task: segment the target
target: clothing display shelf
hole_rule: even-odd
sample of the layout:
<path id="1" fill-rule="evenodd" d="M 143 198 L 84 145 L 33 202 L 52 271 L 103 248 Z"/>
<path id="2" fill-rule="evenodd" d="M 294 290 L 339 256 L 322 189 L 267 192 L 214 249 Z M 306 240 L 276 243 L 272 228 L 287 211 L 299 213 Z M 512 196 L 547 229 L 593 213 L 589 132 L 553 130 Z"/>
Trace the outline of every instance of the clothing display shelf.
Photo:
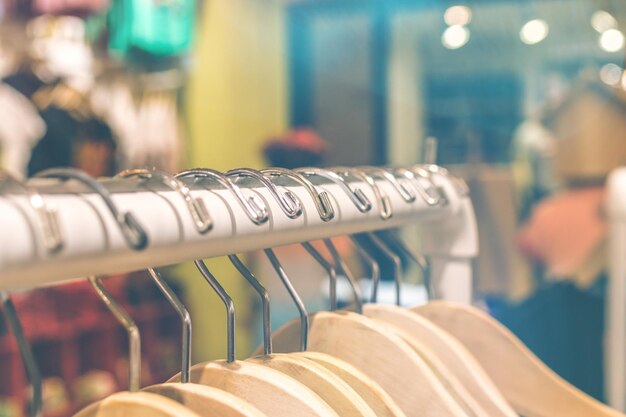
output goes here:
<path id="1" fill-rule="evenodd" d="M 322 219 L 308 189 L 288 176 L 268 175 L 281 193 L 292 192 L 301 205 L 302 213 L 297 217 L 286 215 L 272 195 L 257 179 L 242 177 L 237 183 L 246 197 L 258 196 L 266 206 L 270 218 L 265 223 L 255 224 L 232 192 L 208 181 L 201 184 L 191 178 L 182 179 L 195 199 L 202 202 L 212 219 L 212 228 L 203 233 L 199 232 L 185 200 L 180 193 L 154 181 L 146 182 L 139 178 L 115 178 L 97 180 L 108 192 L 120 213 L 129 212 L 146 232 L 147 244 L 143 250 L 136 251 L 130 248 L 115 219 L 101 196 L 79 181 L 33 178 L 27 184 L 36 189 L 47 206 L 55 210 L 62 245 L 55 251 L 47 250 L 41 219 L 33 208 L 32 196 L 18 190 L 8 193 L 0 189 L 0 290 L 13 291 L 48 285 L 87 276 L 112 274 L 174 264 L 199 258 L 208 258 L 330 237 L 397 227 L 420 222 L 420 233 L 423 238 L 420 250 L 431 261 L 431 280 L 437 287 L 442 298 L 465 302 L 471 299 L 471 261 L 477 254 L 477 232 L 473 209 L 465 183 L 442 168 L 432 165 L 418 167 L 427 176 L 411 179 L 397 175 L 397 179 L 413 187 L 416 197 L 412 202 L 407 201 L 384 175 L 368 176 L 379 188 L 378 194 L 363 176 L 345 177 L 351 190 L 360 189 L 373 205 L 370 211 L 361 212 L 340 183 L 320 176 L 309 176 L 318 192 L 327 192 L 334 211 L 333 219 Z M 388 197 L 390 217 L 381 210 L 381 195 Z M 441 197 L 435 205 L 428 198 L 428 192 L 439 192 Z"/>
<path id="2" fill-rule="evenodd" d="M 626 166 L 613 171 L 609 177 L 607 184 L 606 211 L 609 227 L 609 279 L 607 293 L 606 323 L 605 388 L 609 404 L 618 410 L 626 411 L 626 263 Z"/>

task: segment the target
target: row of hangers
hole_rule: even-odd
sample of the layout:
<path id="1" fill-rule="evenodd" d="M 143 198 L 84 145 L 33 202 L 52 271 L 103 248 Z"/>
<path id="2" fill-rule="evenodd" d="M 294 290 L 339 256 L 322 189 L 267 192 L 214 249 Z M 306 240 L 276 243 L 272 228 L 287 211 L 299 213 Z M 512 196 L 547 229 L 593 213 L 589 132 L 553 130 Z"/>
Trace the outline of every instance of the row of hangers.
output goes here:
<path id="1" fill-rule="evenodd" d="M 234 266 L 259 295 L 262 304 L 263 344 L 250 359 L 237 360 L 235 356 L 235 306 L 231 298 L 202 260 L 194 261 L 201 275 L 219 296 L 227 311 L 227 359 L 191 365 L 191 318 L 186 308 L 162 279 L 156 269 L 148 269 L 151 277 L 179 315 L 183 324 L 181 373 L 162 384 L 140 388 L 140 331 L 127 313 L 122 310 L 96 276 L 88 279 L 100 297 L 128 332 L 130 346 L 129 391 L 115 394 L 80 411 L 76 417 L 146 416 L 369 416 L 474 417 L 551 417 L 624 416 L 573 387 L 553 372 L 535 356 L 510 332 L 485 313 L 473 307 L 444 301 L 432 301 L 409 309 L 400 307 L 403 259 L 408 258 L 417 264 L 428 279 L 428 261 L 391 232 L 370 232 L 360 239 L 351 239 L 368 265 L 373 285 L 366 304 L 353 275 L 330 238 L 322 241 L 326 254 L 309 241 L 301 244 L 330 278 L 330 309 L 310 315 L 273 250 L 269 248 L 263 251 L 298 309 L 300 317 L 273 332 L 271 326 L 270 295 L 236 254 L 228 256 Z M 415 191 L 424 199 L 437 199 L 436 195 L 426 192 L 409 172 L 376 168 L 365 169 L 347 168 L 336 172 L 317 169 L 290 171 L 307 189 L 317 205 L 320 217 L 329 215 L 332 208 L 306 176 L 322 175 L 338 183 L 361 212 L 377 207 L 382 218 L 392 216 L 392 208 L 372 177 L 388 180 L 406 201 L 417 198 Z M 124 171 L 120 176 L 157 177 L 183 193 L 198 233 L 207 233 L 207 209 L 185 194 L 181 177 L 220 176 L 237 197 L 253 222 L 270 215 L 257 202 L 241 197 L 234 183 L 217 171 L 198 169 L 180 173 L 173 177 L 147 170 Z M 103 197 L 131 247 L 140 250 L 145 246 L 141 225 L 127 213 L 119 213 L 103 186 L 83 174 L 66 169 L 44 171 L 40 176 L 79 180 L 88 184 Z M 26 370 L 33 387 L 32 416 L 41 415 L 41 388 L 37 368 L 8 295 L 1 293 L 5 311 L 18 342 Z M 396 285 L 396 305 L 377 304 L 380 262 L 360 242 L 365 238 L 394 265 L 393 279 Z M 297 214 L 296 199 L 275 189 L 268 177 L 286 170 L 242 171 L 260 177 L 286 213 Z M 337 310 L 336 286 L 338 277 L 346 277 L 354 298 L 350 310 Z M 372 202 L 345 180 L 348 172 L 371 187 L 377 200 Z M 411 181 L 412 189 L 397 181 L 397 174 Z M 435 297 L 431 283 L 425 279 L 431 300 Z"/>

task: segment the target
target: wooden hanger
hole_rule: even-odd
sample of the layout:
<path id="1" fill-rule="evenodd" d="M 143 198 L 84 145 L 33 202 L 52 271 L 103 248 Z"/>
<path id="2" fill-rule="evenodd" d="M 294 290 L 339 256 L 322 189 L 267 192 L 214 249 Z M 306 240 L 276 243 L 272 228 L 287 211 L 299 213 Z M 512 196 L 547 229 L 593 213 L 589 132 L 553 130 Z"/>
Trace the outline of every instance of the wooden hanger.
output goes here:
<path id="1" fill-rule="evenodd" d="M 236 361 L 230 362 L 221 360 L 194 365 L 190 371 L 190 381 L 196 383 L 221 389 L 243 399 L 268 416 L 285 417 L 301 416 L 306 417 L 337 417 L 338 415 L 332 408 L 311 390 L 296 380 L 277 371 L 259 364 L 243 361 Z M 178 376 L 174 376 L 169 382 L 177 380 Z"/>
<path id="2" fill-rule="evenodd" d="M 226 391 L 246 401 L 266 415 L 279 417 L 286 416 L 335 417 L 339 415 L 325 402 L 311 390 L 297 380 L 268 367 L 255 363 L 235 360 L 235 309 L 232 299 L 208 269 L 202 260 L 197 260 L 193 262 L 224 304 L 227 312 L 227 360 L 207 362 L 195 365 L 190 370 L 189 380 L 194 383 L 206 385 Z M 180 376 L 175 376 L 167 382 L 175 382 Z"/>
<path id="3" fill-rule="evenodd" d="M 294 378 L 309 388 L 336 411 L 341 416 L 347 415 L 375 417 L 375 413 L 351 386 L 324 367 L 303 357 L 289 353 L 277 354 L 272 353 L 270 302 L 270 295 L 266 289 L 236 255 L 230 255 L 229 259 L 246 280 L 257 292 L 262 302 L 264 341 L 262 355 L 248 359 L 246 361 L 263 365 Z M 273 250 L 267 248 L 265 252 L 270 262 L 284 284 L 302 316 L 307 316 L 306 310 Z M 302 328 L 300 336 L 302 350 L 306 349 L 306 328 Z"/>
<path id="4" fill-rule="evenodd" d="M 365 304 L 363 313 L 368 317 L 383 321 L 401 330 L 408 335 L 405 340 L 415 339 L 416 343 L 408 343 L 412 345 L 422 344 L 422 351 L 428 352 L 424 357 L 429 364 L 433 367 L 433 359 L 427 358 L 432 356 L 454 376 L 454 386 L 459 386 L 471 397 L 470 402 L 474 399 L 489 417 L 516 417 L 517 415 L 493 382 L 468 350 L 456 339 L 430 321 L 405 309 L 396 306 L 375 304 Z M 467 399 L 466 395 L 462 395 L 462 398 Z"/>
<path id="5" fill-rule="evenodd" d="M 461 342 L 471 353 L 491 378 L 507 400 L 519 414 L 529 417 L 623 417 L 624 414 L 610 408 L 582 392 L 561 378 L 544 364 L 507 329 L 487 314 L 473 307 L 445 301 L 433 301 L 423 306 L 413 307 L 412 311 L 426 318 L 447 331 Z"/>
<path id="6" fill-rule="evenodd" d="M 225 391 L 204 385 L 192 383 L 181 383 L 167 383 L 150 386 L 142 389 L 142 392 L 154 393 L 171 399 L 185 406 L 202 417 L 263 417 L 267 416 L 254 407 L 240 398 Z"/>
<path id="7" fill-rule="evenodd" d="M 324 367 L 342 379 L 352 387 L 361 398 L 365 401 L 378 417 L 406 417 L 402 411 L 389 395 L 376 382 L 353 366 L 333 356 L 318 352 L 305 351 L 307 352 L 295 352 L 291 355 L 297 356 L 301 356 Z"/>
<path id="8" fill-rule="evenodd" d="M 220 389 L 189 382 L 189 377 L 191 350 L 191 319 L 187 310 L 175 293 L 162 278 L 156 269 L 149 268 L 148 271 L 163 294 L 181 318 L 182 330 L 182 368 L 179 381 L 172 383 L 159 384 L 144 388 L 142 391 L 161 395 L 172 399 L 186 406 L 191 410 L 197 413 L 202 417 L 261 417 L 265 415 L 242 399 Z"/>
<path id="9" fill-rule="evenodd" d="M 324 367 L 302 357 L 293 356 L 289 354 L 275 354 L 268 356 L 262 356 L 248 359 L 247 361 L 263 365 L 294 378 L 309 388 L 330 406 L 340 416 L 353 416 L 376 417 L 375 413 L 353 388 L 343 380 Z"/>
<path id="10" fill-rule="evenodd" d="M 397 331 L 426 361 L 445 384 L 461 405 L 472 414 L 476 416 L 505 417 L 512 417 L 517 415 L 475 359 L 471 355 L 458 341 L 428 320 L 398 306 L 400 302 L 402 273 L 402 265 L 400 257 L 391 247 L 391 243 L 400 250 L 410 252 L 409 248 L 404 248 L 404 244 L 393 236 L 383 239 L 375 234 L 367 234 L 370 241 L 390 260 L 393 267 L 393 278 L 396 283 L 396 305 L 366 304 L 363 309 L 365 315 L 393 326 Z M 380 280 L 378 263 L 358 239 L 352 239 L 363 258 L 367 261 L 372 272 L 372 301 L 376 302 L 377 286 Z M 411 252 L 410 257 L 419 265 L 426 276 L 428 273 L 427 262 Z"/>
<path id="11" fill-rule="evenodd" d="M 78 412 L 74 417 L 201 417 L 201 415 L 194 412 L 188 408 L 171 399 L 162 396 L 147 392 L 119 392 L 93 404 Z"/>
<path id="12" fill-rule="evenodd" d="M 468 417 L 424 361 L 401 337 L 372 320 L 358 314 L 349 312 L 334 313 L 330 312 L 320 312 L 310 316 L 310 322 L 308 346 L 310 350 L 330 354 L 354 366 L 378 383 L 391 397 L 407 416 L 432 417 Z M 282 352 L 293 352 L 299 349 L 298 339 L 300 324 L 297 320 L 288 323 L 276 331 L 273 336 L 275 350 Z"/>

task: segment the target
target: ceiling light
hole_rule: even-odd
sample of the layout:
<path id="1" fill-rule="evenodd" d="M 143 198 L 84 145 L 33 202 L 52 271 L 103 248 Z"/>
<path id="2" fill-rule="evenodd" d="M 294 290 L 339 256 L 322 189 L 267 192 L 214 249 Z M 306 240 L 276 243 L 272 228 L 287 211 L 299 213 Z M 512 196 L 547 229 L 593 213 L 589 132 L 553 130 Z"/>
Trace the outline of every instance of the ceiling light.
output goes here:
<path id="1" fill-rule="evenodd" d="M 454 25 L 447 28 L 444 32 L 442 36 L 442 43 L 446 48 L 451 49 L 457 49 L 462 47 L 469 41 L 470 35 L 470 31 L 464 26 L 458 25 Z"/>
<path id="2" fill-rule="evenodd" d="M 620 83 L 623 75 L 623 70 L 617 65 L 613 63 L 609 63 L 601 67 L 600 72 L 600 80 L 607 85 L 614 86 Z"/>
<path id="3" fill-rule="evenodd" d="M 444 20 L 446 24 L 450 26 L 459 25 L 463 26 L 469 24 L 472 17 L 472 13 L 470 8 L 466 6 L 462 5 L 457 5 L 449 7 L 445 12 L 444 15 Z"/>
<path id="4" fill-rule="evenodd" d="M 616 29 L 618 26 L 617 20 L 609 13 L 603 10 L 598 10 L 592 15 L 591 20 L 591 25 L 597 32 L 602 33 L 610 29 Z"/>
<path id="5" fill-rule="evenodd" d="M 536 44 L 544 40 L 547 36 L 549 32 L 549 27 L 546 21 L 539 19 L 534 19 L 525 23 L 520 31 L 520 39 L 525 43 L 529 45 Z"/>
<path id="6" fill-rule="evenodd" d="M 600 37 L 599 42 L 600 47 L 607 52 L 616 52 L 622 49 L 624 46 L 625 41 L 624 36 L 619 30 L 615 29 L 610 29 L 603 32 Z"/>

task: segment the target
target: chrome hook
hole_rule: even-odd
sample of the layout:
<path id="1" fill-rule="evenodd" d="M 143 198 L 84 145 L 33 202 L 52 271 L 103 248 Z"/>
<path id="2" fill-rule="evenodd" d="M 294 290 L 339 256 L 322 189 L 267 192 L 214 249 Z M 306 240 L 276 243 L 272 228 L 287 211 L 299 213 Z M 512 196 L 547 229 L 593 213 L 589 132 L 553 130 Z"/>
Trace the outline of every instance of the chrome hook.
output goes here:
<path id="1" fill-rule="evenodd" d="M 129 391 L 134 392 L 139 391 L 141 378 L 141 343 L 139 330 L 136 324 L 133 320 L 115 300 L 104 286 L 99 278 L 92 276 L 87 279 L 91 284 L 100 298 L 122 326 L 125 328 L 129 338 Z"/>
<path id="2" fill-rule="evenodd" d="M 218 296 L 226 308 L 227 316 L 227 362 L 231 363 L 235 361 L 235 308 L 233 300 L 209 270 L 203 260 L 195 260 L 194 263 L 202 275 Z"/>
<path id="3" fill-rule="evenodd" d="M 337 296 L 336 292 L 337 288 L 337 278 L 336 269 L 331 263 L 326 260 L 323 256 L 310 242 L 305 242 L 301 244 L 304 248 L 324 269 L 329 276 L 329 282 L 330 286 L 329 290 L 330 306 L 330 311 L 337 311 Z"/>
<path id="4" fill-rule="evenodd" d="M 343 177 L 332 171 L 318 168 L 306 167 L 308 168 L 300 168 L 293 170 L 296 172 L 304 175 L 307 177 L 319 176 L 330 180 L 339 186 L 348 196 L 360 212 L 365 212 L 371 210 L 372 204 L 360 188 L 351 189 L 347 182 Z"/>
<path id="5" fill-rule="evenodd" d="M 360 314 L 362 314 L 362 294 L 359 286 L 354 276 L 341 257 L 333 242 L 329 239 L 322 240 L 329 251 L 332 257 L 338 271 L 342 273 L 347 279 L 351 289 L 353 293 L 355 304 L 355 311 Z"/>
<path id="6" fill-rule="evenodd" d="M 260 171 L 261 173 L 269 176 L 286 177 L 296 182 L 297 182 L 305 188 L 313 200 L 316 206 L 316 208 L 321 219 L 325 222 L 332 220 L 335 216 L 335 212 L 327 192 L 324 191 L 318 192 L 314 185 L 302 174 L 282 168 L 267 168 Z"/>
<path id="7" fill-rule="evenodd" d="M 32 395 L 29 407 L 29 415 L 33 417 L 41 417 L 43 414 L 42 385 L 42 381 L 40 372 L 30 346 L 26 338 L 15 307 L 8 293 L 0 291 L 0 300 L 3 304 L 5 315 L 16 341 L 28 380 L 32 388 Z"/>
<path id="8" fill-rule="evenodd" d="M 191 195 L 191 190 L 183 182 L 172 176 L 160 171 L 143 169 L 128 169 L 117 174 L 116 177 L 123 178 L 129 178 L 136 177 L 148 181 L 156 178 L 166 186 L 180 194 L 187 206 L 195 225 L 197 231 L 202 234 L 208 232 L 213 226 L 213 222 L 210 216 L 207 208 L 203 200 L 195 198 Z"/>
<path id="9" fill-rule="evenodd" d="M 148 271 L 158 288 L 178 314 L 181 319 L 182 329 L 182 344 L 181 383 L 188 383 L 191 364 L 191 351 L 192 329 L 191 317 L 187 309 L 172 289 L 161 276 L 157 270 L 153 268 L 149 268 Z"/>
<path id="10" fill-rule="evenodd" d="M 407 245 L 395 234 L 391 231 L 385 231 L 378 234 L 383 234 L 392 245 L 398 250 L 403 253 L 415 263 L 420 269 L 422 273 L 424 285 L 429 299 L 434 299 L 435 293 L 432 283 L 431 270 L 429 259 L 418 254 L 415 250 Z"/>
<path id="11" fill-rule="evenodd" d="M 382 192 L 372 177 L 366 173 L 358 169 L 346 167 L 338 167 L 334 169 L 339 174 L 344 176 L 351 175 L 356 177 L 362 181 L 368 184 L 373 191 L 379 205 L 379 212 L 380 216 L 384 221 L 392 217 L 393 213 L 390 200 L 388 196 Z"/>
<path id="12" fill-rule="evenodd" d="M 224 174 L 216 170 L 205 168 L 195 168 L 197 169 L 186 170 L 174 175 L 179 179 L 191 177 L 195 180 L 203 178 L 209 178 L 217 181 L 222 186 L 233 194 L 244 211 L 253 223 L 259 225 L 268 221 L 269 217 L 269 213 L 262 200 L 255 194 L 252 195 L 247 199 L 239 187 Z"/>
<path id="13" fill-rule="evenodd" d="M 372 286 L 370 300 L 371 303 L 376 303 L 378 299 L 378 290 L 381 276 L 380 267 L 379 263 L 376 260 L 364 247 L 361 242 L 359 242 L 357 238 L 352 235 L 349 237 L 355 248 L 356 248 L 359 255 L 368 265 L 370 269 L 371 283 Z"/>
<path id="14" fill-rule="evenodd" d="M 38 173 L 34 177 L 45 178 L 55 178 L 63 180 L 73 179 L 83 183 L 100 196 L 115 219 L 118 224 L 125 239 L 131 248 L 135 250 L 141 250 L 146 248 L 148 244 L 148 236 L 131 212 L 119 212 L 107 189 L 92 177 L 77 170 L 68 168 L 51 168 Z"/>
<path id="15" fill-rule="evenodd" d="M 264 346 L 264 355 L 267 356 L 271 355 L 273 350 L 272 345 L 271 332 L 272 334 L 271 323 L 271 312 L 270 307 L 271 301 L 269 292 L 266 289 L 256 278 L 253 274 L 236 255 L 229 255 L 228 258 L 238 271 L 248 282 L 254 289 L 261 298 L 262 306 L 262 314 Z"/>
<path id="16" fill-rule="evenodd" d="M 300 316 L 301 331 L 300 334 L 300 351 L 307 351 L 308 341 L 309 317 L 305 306 L 292 284 L 280 262 L 272 249 L 263 249 L 270 262 L 284 285 L 297 308 Z"/>
<path id="17" fill-rule="evenodd" d="M 34 188 L 28 186 L 5 172 L 0 171 L 0 192 L 8 189 L 17 188 L 26 193 L 30 206 L 34 211 L 41 230 L 43 235 L 44 246 L 49 253 L 57 253 L 63 246 L 63 239 L 60 230 L 58 218 L 56 210 L 49 207 L 39 192 Z"/>
<path id="18" fill-rule="evenodd" d="M 442 200 L 442 196 L 439 189 L 435 184 L 427 171 L 418 167 L 416 167 L 410 170 L 403 168 L 396 169 L 397 173 L 410 181 L 422 198 L 429 206 L 437 206 Z"/>
<path id="19" fill-rule="evenodd" d="M 380 178 L 385 180 L 389 182 L 405 201 L 405 202 L 410 203 L 415 201 L 416 197 L 406 186 L 398 181 L 394 174 L 383 168 L 377 167 L 365 167 L 362 169 L 366 172 L 370 172 Z"/>
<path id="20" fill-rule="evenodd" d="M 264 176 L 262 172 L 248 168 L 239 168 L 228 171 L 226 175 L 230 177 L 249 177 L 257 180 L 266 187 L 279 204 L 284 213 L 290 218 L 298 218 L 302 213 L 302 208 L 299 201 L 291 191 L 287 190 L 282 195 L 279 190 L 268 178 Z"/>
<path id="21" fill-rule="evenodd" d="M 395 284 L 395 304 L 399 307 L 401 304 L 402 280 L 401 276 L 402 270 L 401 272 L 402 266 L 400 257 L 387 247 L 386 243 L 381 239 L 373 233 L 369 233 L 368 236 L 372 242 L 388 259 L 392 261 L 393 267 L 393 276 Z"/>

